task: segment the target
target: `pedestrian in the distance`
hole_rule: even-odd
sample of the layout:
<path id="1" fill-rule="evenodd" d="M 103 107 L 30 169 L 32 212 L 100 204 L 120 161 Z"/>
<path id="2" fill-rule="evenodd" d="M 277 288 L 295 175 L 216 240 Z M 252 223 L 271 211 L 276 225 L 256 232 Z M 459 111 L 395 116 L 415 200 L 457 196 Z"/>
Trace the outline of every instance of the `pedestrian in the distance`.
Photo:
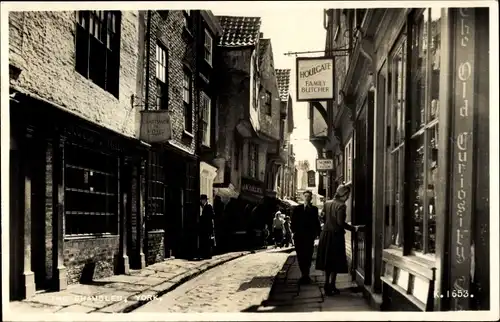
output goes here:
<path id="1" fill-rule="evenodd" d="M 321 229 L 318 213 L 318 208 L 311 204 L 312 196 L 312 192 L 308 190 L 304 192 L 304 205 L 300 205 L 296 206 L 293 212 L 291 220 L 291 230 L 293 234 L 298 263 L 302 274 L 300 281 L 300 283 L 307 284 L 311 283 L 310 272 L 314 250 L 314 241 L 319 234 Z"/>
<path id="2" fill-rule="evenodd" d="M 275 217 L 273 221 L 273 228 L 274 242 L 276 247 L 281 247 L 283 242 L 284 230 L 284 222 L 282 218 L 281 217 L 281 212 L 278 210 L 275 215 Z"/>
<path id="3" fill-rule="evenodd" d="M 200 254 L 202 258 L 206 259 L 210 259 L 212 256 L 212 250 L 215 245 L 214 234 L 214 218 L 215 216 L 213 207 L 208 203 L 208 199 L 207 195 L 203 194 L 200 196 L 200 200 L 202 208 L 200 219 L 200 231 L 199 240 Z"/>
<path id="4" fill-rule="evenodd" d="M 286 215 L 285 220 L 284 226 L 285 232 L 285 247 L 288 247 L 290 244 L 291 242 L 292 246 L 294 246 L 291 229 L 290 217 Z"/>
<path id="5" fill-rule="evenodd" d="M 267 248 L 269 236 L 270 234 L 268 227 L 267 223 L 266 225 L 265 223 L 264 227 L 262 235 L 263 233 L 263 243 L 264 247 L 266 247 Z"/>
<path id="6" fill-rule="evenodd" d="M 348 273 L 348 268 L 345 244 L 345 229 L 354 232 L 358 230 L 361 226 L 352 226 L 346 223 L 346 201 L 349 197 L 351 190 L 349 186 L 340 185 L 337 189 L 333 200 L 330 200 L 325 203 L 323 208 L 324 224 L 320 236 L 316 260 L 316 269 L 325 272 L 325 295 L 339 294 L 339 290 L 335 286 L 337 273 Z"/>

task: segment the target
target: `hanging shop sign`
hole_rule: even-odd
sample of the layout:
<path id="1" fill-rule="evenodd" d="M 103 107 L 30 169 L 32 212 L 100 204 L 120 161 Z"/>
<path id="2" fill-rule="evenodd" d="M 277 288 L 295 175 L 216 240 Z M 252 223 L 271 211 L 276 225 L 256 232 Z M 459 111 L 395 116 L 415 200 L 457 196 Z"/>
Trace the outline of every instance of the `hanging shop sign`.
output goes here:
<path id="1" fill-rule="evenodd" d="M 317 159 L 316 162 L 316 171 L 329 171 L 333 170 L 333 164 L 334 166 L 333 159 Z"/>
<path id="2" fill-rule="evenodd" d="M 475 47 L 474 39 L 475 35 L 474 8 L 462 8 L 454 10 L 457 22 L 454 26 L 455 38 L 455 49 L 456 56 L 454 69 L 455 79 L 455 92 L 453 114 L 452 164 L 451 231 L 451 268 L 450 273 L 451 281 L 451 288 L 450 293 L 452 310 L 469 310 L 469 305 L 471 276 L 470 278 L 471 262 L 471 218 L 473 211 L 473 161 L 474 95 L 475 63 L 474 59 Z"/>
<path id="3" fill-rule="evenodd" d="M 296 64 L 297 96 L 297 101 L 301 102 L 308 101 L 333 100 L 335 96 L 334 93 L 334 58 L 313 57 L 301 58 L 297 58 Z"/>
<path id="4" fill-rule="evenodd" d="M 141 111 L 141 120 L 140 135 L 140 139 L 148 143 L 164 143 L 172 138 L 172 128 L 171 123 L 170 112 L 166 110 L 149 110 L 145 111 Z"/>
<path id="5" fill-rule="evenodd" d="M 316 174 L 314 170 L 309 170 L 307 173 L 308 183 L 308 187 L 315 187 L 316 185 Z"/>

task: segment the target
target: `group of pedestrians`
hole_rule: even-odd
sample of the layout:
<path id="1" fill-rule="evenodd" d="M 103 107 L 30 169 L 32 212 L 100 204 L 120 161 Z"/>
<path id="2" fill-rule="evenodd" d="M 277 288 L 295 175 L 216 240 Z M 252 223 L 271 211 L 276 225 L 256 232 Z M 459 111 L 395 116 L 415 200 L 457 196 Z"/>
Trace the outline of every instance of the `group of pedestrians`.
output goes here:
<path id="1" fill-rule="evenodd" d="M 273 220 L 273 235 L 274 243 L 275 247 L 288 247 L 291 243 L 292 247 L 294 245 L 292 237 L 291 224 L 290 217 L 285 215 L 279 210 L 275 213 L 275 217 Z"/>
<path id="2" fill-rule="evenodd" d="M 349 198 L 351 191 L 350 187 L 346 185 L 340 185 L 337 189 L 333 199 L 326 202 L 319 217 L 318 208 L 311 204 L 312 191 L 304 191 L 304 204 L 295 207 L 291 218 L 283 215 L 281 211 L 277 211 L 273 223 L 273 231 L 274 243 L 276 247 L 287 247 L 290 243 L 295 246 L 299 266 L 301 273 L 300 283 L 305 284 L 311 283 L 310 272 L 314 250 L 314 242 L 319 235 L 319 240 L 315 266 L 317 270 L 325 271 L 325 283 L 324 287 L 326 295 L 338 295 L 339 291 L 335 285 L 337 274 L 348 273 L 348 266 L 345 245 L 345 230 L 356 232 L 364 227 L 360 226 L 352 226 L 346 223 L 346 202 Z M 214 209 L 208 202 L 207 195 L 202 195 L 200 199 L 202 210 L 200 220 L 200 233 L 199 244 L 202 257 L 207 258 L 211 257 L 211 250 L 215 246 L 214 231 Z M 266 224 L 263 235 L 269 234 Z M 323 223 L 321 226 L 320 216 Z"/>

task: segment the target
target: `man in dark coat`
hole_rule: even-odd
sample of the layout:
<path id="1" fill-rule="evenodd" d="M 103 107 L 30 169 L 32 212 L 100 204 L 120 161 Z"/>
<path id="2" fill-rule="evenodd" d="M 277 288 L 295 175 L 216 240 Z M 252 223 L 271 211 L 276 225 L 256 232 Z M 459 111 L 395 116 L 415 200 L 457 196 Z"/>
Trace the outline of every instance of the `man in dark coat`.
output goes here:
<path id="1" fill-rule="evenodd" d="M 321 228 L 317 207 L 311 204 L 312 196 L 312 192 L 308 190 L 304 192 L 304 205 L 300 205 L 296 206 L 293 212 L 291 220 L 291 228 L 293 235 L 297 257 L 302 276 L 301 277 L 300 282 L 306 284 L 310 283 L 311 281 L 309 274 L 314 250 L 314 242 L 317 236 L 320 234 Z"/>
<path id="2" fill-rule="evenodd" d="M 214 229 L 214 210 L 212 206 L 208 203 L 208 199 L 207 195 L 203 194 L 200 196 L 200 200 L 202 208 L 199 225 L 200 229 L 199 242 L 200 252 L 201 258 L 208 259 L 212 257 L 212 253 Z"/>

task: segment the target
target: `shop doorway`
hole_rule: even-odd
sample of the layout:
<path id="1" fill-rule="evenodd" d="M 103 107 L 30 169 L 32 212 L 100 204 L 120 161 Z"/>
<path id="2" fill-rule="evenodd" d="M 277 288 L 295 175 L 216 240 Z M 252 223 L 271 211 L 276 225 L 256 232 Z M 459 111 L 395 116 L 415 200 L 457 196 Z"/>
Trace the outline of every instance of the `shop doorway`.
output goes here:
<path id="1" fill-rule="evenodd" d="M 371 284 L 371 261 L 372 235 L 371 231 L 372 223 L 372 195 L 373 173 L 373 101 L 373 93 L 370 92 L 367 99 L 360 112 L 355 124 L 354 157 L 354 164 L 353 219 L 354 225 L 365 225 L 365 229 L 354 234 L 354 255 L 355 279 L 360 284 Z"/>
<path id="2" fill-rule="evenodd" d="M 30 148 L 30 161 L 28 165 L 30 167 L 29 172 L 31 176 L 31 267 L 35 277 L 36 290 L 45 290 L 49 288 L 52 275 L 52 216 L 53 212 L 52 205 L 52 195 L 47 188 L 47 179 L 46 145 L 42 142 L 39 142 Z"/>
<path id="3" fill-rule="evenodd" d="M 23 241 L 24 233 L 23 229 L 24 221 L 22 202 L 24 200 L 22 192 L 22 180 L 20 162 L 20 151 L 15 147 L 15 143 L 11 139 L 9 182 L 9 206 L 10 214 L 9 223 L 10 227 L 9 232 L 10 282 L 10 301 L 22 299 L 24 286 L 22 280 L 24 253 L 24 245 Z"/>

